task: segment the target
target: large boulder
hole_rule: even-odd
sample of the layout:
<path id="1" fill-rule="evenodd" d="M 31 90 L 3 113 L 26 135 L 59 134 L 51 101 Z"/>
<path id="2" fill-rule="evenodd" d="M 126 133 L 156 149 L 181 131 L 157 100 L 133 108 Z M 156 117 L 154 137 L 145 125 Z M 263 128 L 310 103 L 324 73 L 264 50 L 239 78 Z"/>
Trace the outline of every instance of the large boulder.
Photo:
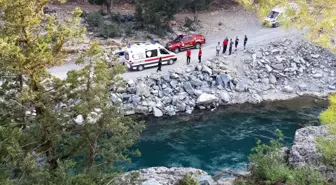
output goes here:
<path id="1" fill-rule="evenodd" d="M 136 94 L 140 96 L 150 97 L 148 96 L 150 96 L 150 88 L 145 84 L 141 82 L 142 83 L 139 83 L 136 87 Z"/>
<path id="2" fill-rule="evenodd" d="M 157 107 L 153 107 L 153 113 L 155 117 L 162 117 L 163 116 L 163 112 L 158 108 Z"/>
<path id="3" fill-rule="evenodd" d="M 194 89 L 191 84 L 190 82 L 184 82 L 183 87 L 186 92 L 190 95 L 193 95 L 194 93 Z"/>
<path id="4" fill-rule="evenodd" d="M 214 95 L 206 93 L 202 93 L 198 98 L 196 102 L 199 106 L 200 105 L 210 104 L 218 101 L 218 98 Z"/>
<path id="5" fill-rule="evenodd" d="M 319 137 L 326 137 L 336 139 L 333 135 L 328 132 L 328 126 L 310 126 L 296 130 L 295 136 L 294 143 L 290 150 L 289 159 L 289 164 L 294 165 L 292 166 L 299 167 L 309 165 L 319 171 L 328 178 L 326 179 L 336 182 L 336 169 L 326 165 L 321 161 L 322 154 L 318 151 L 316 139 Z"/>

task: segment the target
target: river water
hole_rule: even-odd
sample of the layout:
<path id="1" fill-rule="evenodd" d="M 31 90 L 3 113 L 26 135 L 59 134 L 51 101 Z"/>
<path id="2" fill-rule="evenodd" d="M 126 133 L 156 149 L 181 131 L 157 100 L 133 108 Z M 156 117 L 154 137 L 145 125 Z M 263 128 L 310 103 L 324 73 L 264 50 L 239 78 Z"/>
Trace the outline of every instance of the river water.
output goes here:
<path id="1" fill-rule="evenodd" d="M 182 115 L 171 118 L 156 118 L 146 117 L 147 127 L 140 141 L 136 146 L 141 152 L 141 157 L 136 157 L 132 158 L 132 163 L 126 166 L 126 170 L 132 170 L 157 166 L 176 167 L 192 167 L 204 170 L 211 174 L 215 174 L 224 169 L 230 169 L 236 171 L 246 171 L 246 167 L 248 162 L 248 156 L 251 150 L 255 145 L 257 139 L 267 142 L 272 139 L 276 138 L 274 130 L 279 129 L 283 132 L 285 139 L 285 145 L 290 146 L 293 142 L 295 131 L 303 126 L 319 124 L 317 117 L 322 110 L 327 106 L 325 101 L 317 102 L 309 98 L 303 98 L 290 101 L 267 103 L 255 106 L 246 104 L 237 106 L 223 107 L 214 111 L 199 111 L 187 116 Z"/>

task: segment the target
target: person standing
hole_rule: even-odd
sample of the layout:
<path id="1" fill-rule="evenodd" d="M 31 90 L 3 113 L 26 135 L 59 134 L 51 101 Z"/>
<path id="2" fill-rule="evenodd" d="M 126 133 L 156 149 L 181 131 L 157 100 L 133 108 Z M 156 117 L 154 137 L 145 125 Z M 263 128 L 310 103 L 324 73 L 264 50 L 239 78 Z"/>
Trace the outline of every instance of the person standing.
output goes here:
<path id="1" fill-rule="evenodd" d="M 248 40 L 247 35 L 245 35 L 244 40 L 244 51 L 246 49 L 246 45 Z"/>
<path id="2" fill-rule="evenodd" d="M 161 56 L 158 62 L 158 65 L 157 72 L 162 71 L 161 69 L 162 65 L 162 59 Z"/>
<path id="3" fill-rule="evenodd" d="M 229 55 L 233 54 L 232 53 L 232 49 L 233 43 L 232 39 L 230 39 L 229 50 Z"/>
<path id="4" fill-rule="evenodd" d="M 218 42 L 218 45 L 216 47 L 216 56 L 219 56 L 219 53 L 221 49 L 220 42 Z"/>
<path id="5" fill-rule="evenodd" d="M 191 55 L 191 50 L 189 49 L 188 48 L 186 53 L 187 59 L 187 65 L 191 64 L 190 63 Z"/>
<path id="6" fill-rule="evenodd" d="M 201 47 L 200 46 L 198 53 L 199 64 L 200 62 L 201 64 L 202 51 Z"/>
<path id="7" fill-rule="evenodd" d="M 228 43 L 228 38 L 226 37 L 223 42 L 223 54 L 225 54 L 227 49 Z"/>
<path id="8" fill-rule="evenodd" d="M 238 36 L 236 36 L 235 43 L 235 50 L 237 50 L 237 48 L 239 41 Z"/>

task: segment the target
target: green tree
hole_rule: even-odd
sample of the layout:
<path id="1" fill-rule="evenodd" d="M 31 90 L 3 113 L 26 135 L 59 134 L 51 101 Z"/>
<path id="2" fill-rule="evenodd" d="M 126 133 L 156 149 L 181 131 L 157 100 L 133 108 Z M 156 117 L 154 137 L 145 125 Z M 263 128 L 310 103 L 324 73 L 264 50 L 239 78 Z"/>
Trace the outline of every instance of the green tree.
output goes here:
<path id="1" fill-rule="evenodd" d="M 332 0 L 240 0 L 238 1 L 247 7 L 257 11 L 258 15 L 262 19 L 276 6 L 282 6 L 287 8 L 283 20 L 284 26 L 293 26 L 300 29 L 308 28 L 308 32 L 307 37 L 313 42 L 324 47 L 329 48 L 336 52 L 336 1 Z"/>
<path id="2" fill-rule="evenodd" d="M 154 26 L 154 29 L 157 29 L 168 26 L 168 22 L 173 19 L 174 15 L 181 10 L 181 6 L 182 2 L 178 0 L 168 0 L 170 1 L 164 0 L 137 0 L 136 3 L 136 11 L 135 16 L 138 22 L 142 26 L 146 27 L 150 26 Z"/>
<path id="3" fill-rule="evenodd" d="M 107 11 L 108 14 L 112 14 L 111 9 L 112 4 L 112 0 L 88 0 L 89 3 L 95 5 L 101 5 L 101 9 L 103 12 L 103 7 L 105 4 Z"/>
<path id="4" fill-rule="evenodd" d="M 3 22 L 0 31 L 0 71 L 1 75 L 0 102 L 0 184 L 105 184 L 113 181 L 113 177 L 119 171 L 113 165 L 117 162 L 128 161 L 128 156 L 138 152 L 129 150 L 139 136 L 143 128 L 143 124 L 135 122 L 118 114 L 117 108 L 111 105 L 109 98 L 109 89 L 122 84 L 122 79 L 117 75 L 124 71 L 123 67 L 117 65 L 113 68 L 107 68 L 107 63 L 100 55 L 101 50 L 97 44 L 92 44 L 89 50 L 79 58 L 78 63 L 88 64 L 83 70 L 69 72 L 67 80 L 61 80 L 51 76 L 46 68 L 62 64 L 66 56 L 63 50 L 65 44 L 78 42 L 85 31 L 80 24 L 80 16 L 82 12 L 77 8 L 73 13 L 72 19 L 60 20 L 50 15 L 43 15 L 42 10 L 49 0 L 1 0 L 0 7 L 3 13 Z"/>

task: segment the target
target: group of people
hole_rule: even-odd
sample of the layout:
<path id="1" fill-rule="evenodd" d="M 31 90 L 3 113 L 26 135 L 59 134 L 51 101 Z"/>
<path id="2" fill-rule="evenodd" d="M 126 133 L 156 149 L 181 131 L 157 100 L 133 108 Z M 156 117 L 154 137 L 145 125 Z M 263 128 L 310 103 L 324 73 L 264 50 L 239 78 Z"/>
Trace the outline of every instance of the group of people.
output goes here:
<path id="1" fill-rule="evenodd" d="M 220 42 L 218 42 L 218 44 L 216 47 L 216 56 L 218 56 L 220 55 L 220 51 L 222 50 L 222 54 L 226 54 L 227 48 L 228 50 L 228 54 L 231 55 L 232 53 L 233 45 L 233 43 L 235 47 L 235 51 L 237 51 L 239 40 L 238 36 L 237 35 L 234 44 L 231 37 L 230 42 L 227 36 L 226 38 L 225 38 L 221 46 Z M 191 64 L 190 63 L 191 57 L 191 50 L 188 48 L 186 52 L 187 61 L 187 65 Z M 202 56 L 203 54 L 201 46 L 198 51 L 198 58 L 200 64 L 201 62 Z M 246 48 L 246 46 L 248 39 L 246 35 L 244 37 L 244 41 L 243 45 L 244 47 L 244 51 Z M 161 57 L 158 64 L 158 67 L 157 72 L 162 70 L 161 69 L 162 64 Z"/>
<path id="2" fill-rule="evenodd" d="M 234 45 L 235 47 L 235 51 L 237 51 L 237 46 L 238 48 L 239 39 L 237 35 L 234 44 L 231 38 L 230 40 L 228 40 L 228 37 L 225 38 L 222 45 L 223 45 L 223 47 L 222 54 L 226 54 L 227 48 L 228 50 L 228 54 L 231 55 L 232 53 L 233 43 Z M 218 45 L 216 47 L 216 56 L 219 56 L 220 52 L 222 48 L 221 47 L 220 42 L 218 42 Z M 246 46 L 248 39 L 246 35 L 244 37 L 244 51 L 246 48 Z M 228 48 L 229 45 L 229 50 Z"/>

